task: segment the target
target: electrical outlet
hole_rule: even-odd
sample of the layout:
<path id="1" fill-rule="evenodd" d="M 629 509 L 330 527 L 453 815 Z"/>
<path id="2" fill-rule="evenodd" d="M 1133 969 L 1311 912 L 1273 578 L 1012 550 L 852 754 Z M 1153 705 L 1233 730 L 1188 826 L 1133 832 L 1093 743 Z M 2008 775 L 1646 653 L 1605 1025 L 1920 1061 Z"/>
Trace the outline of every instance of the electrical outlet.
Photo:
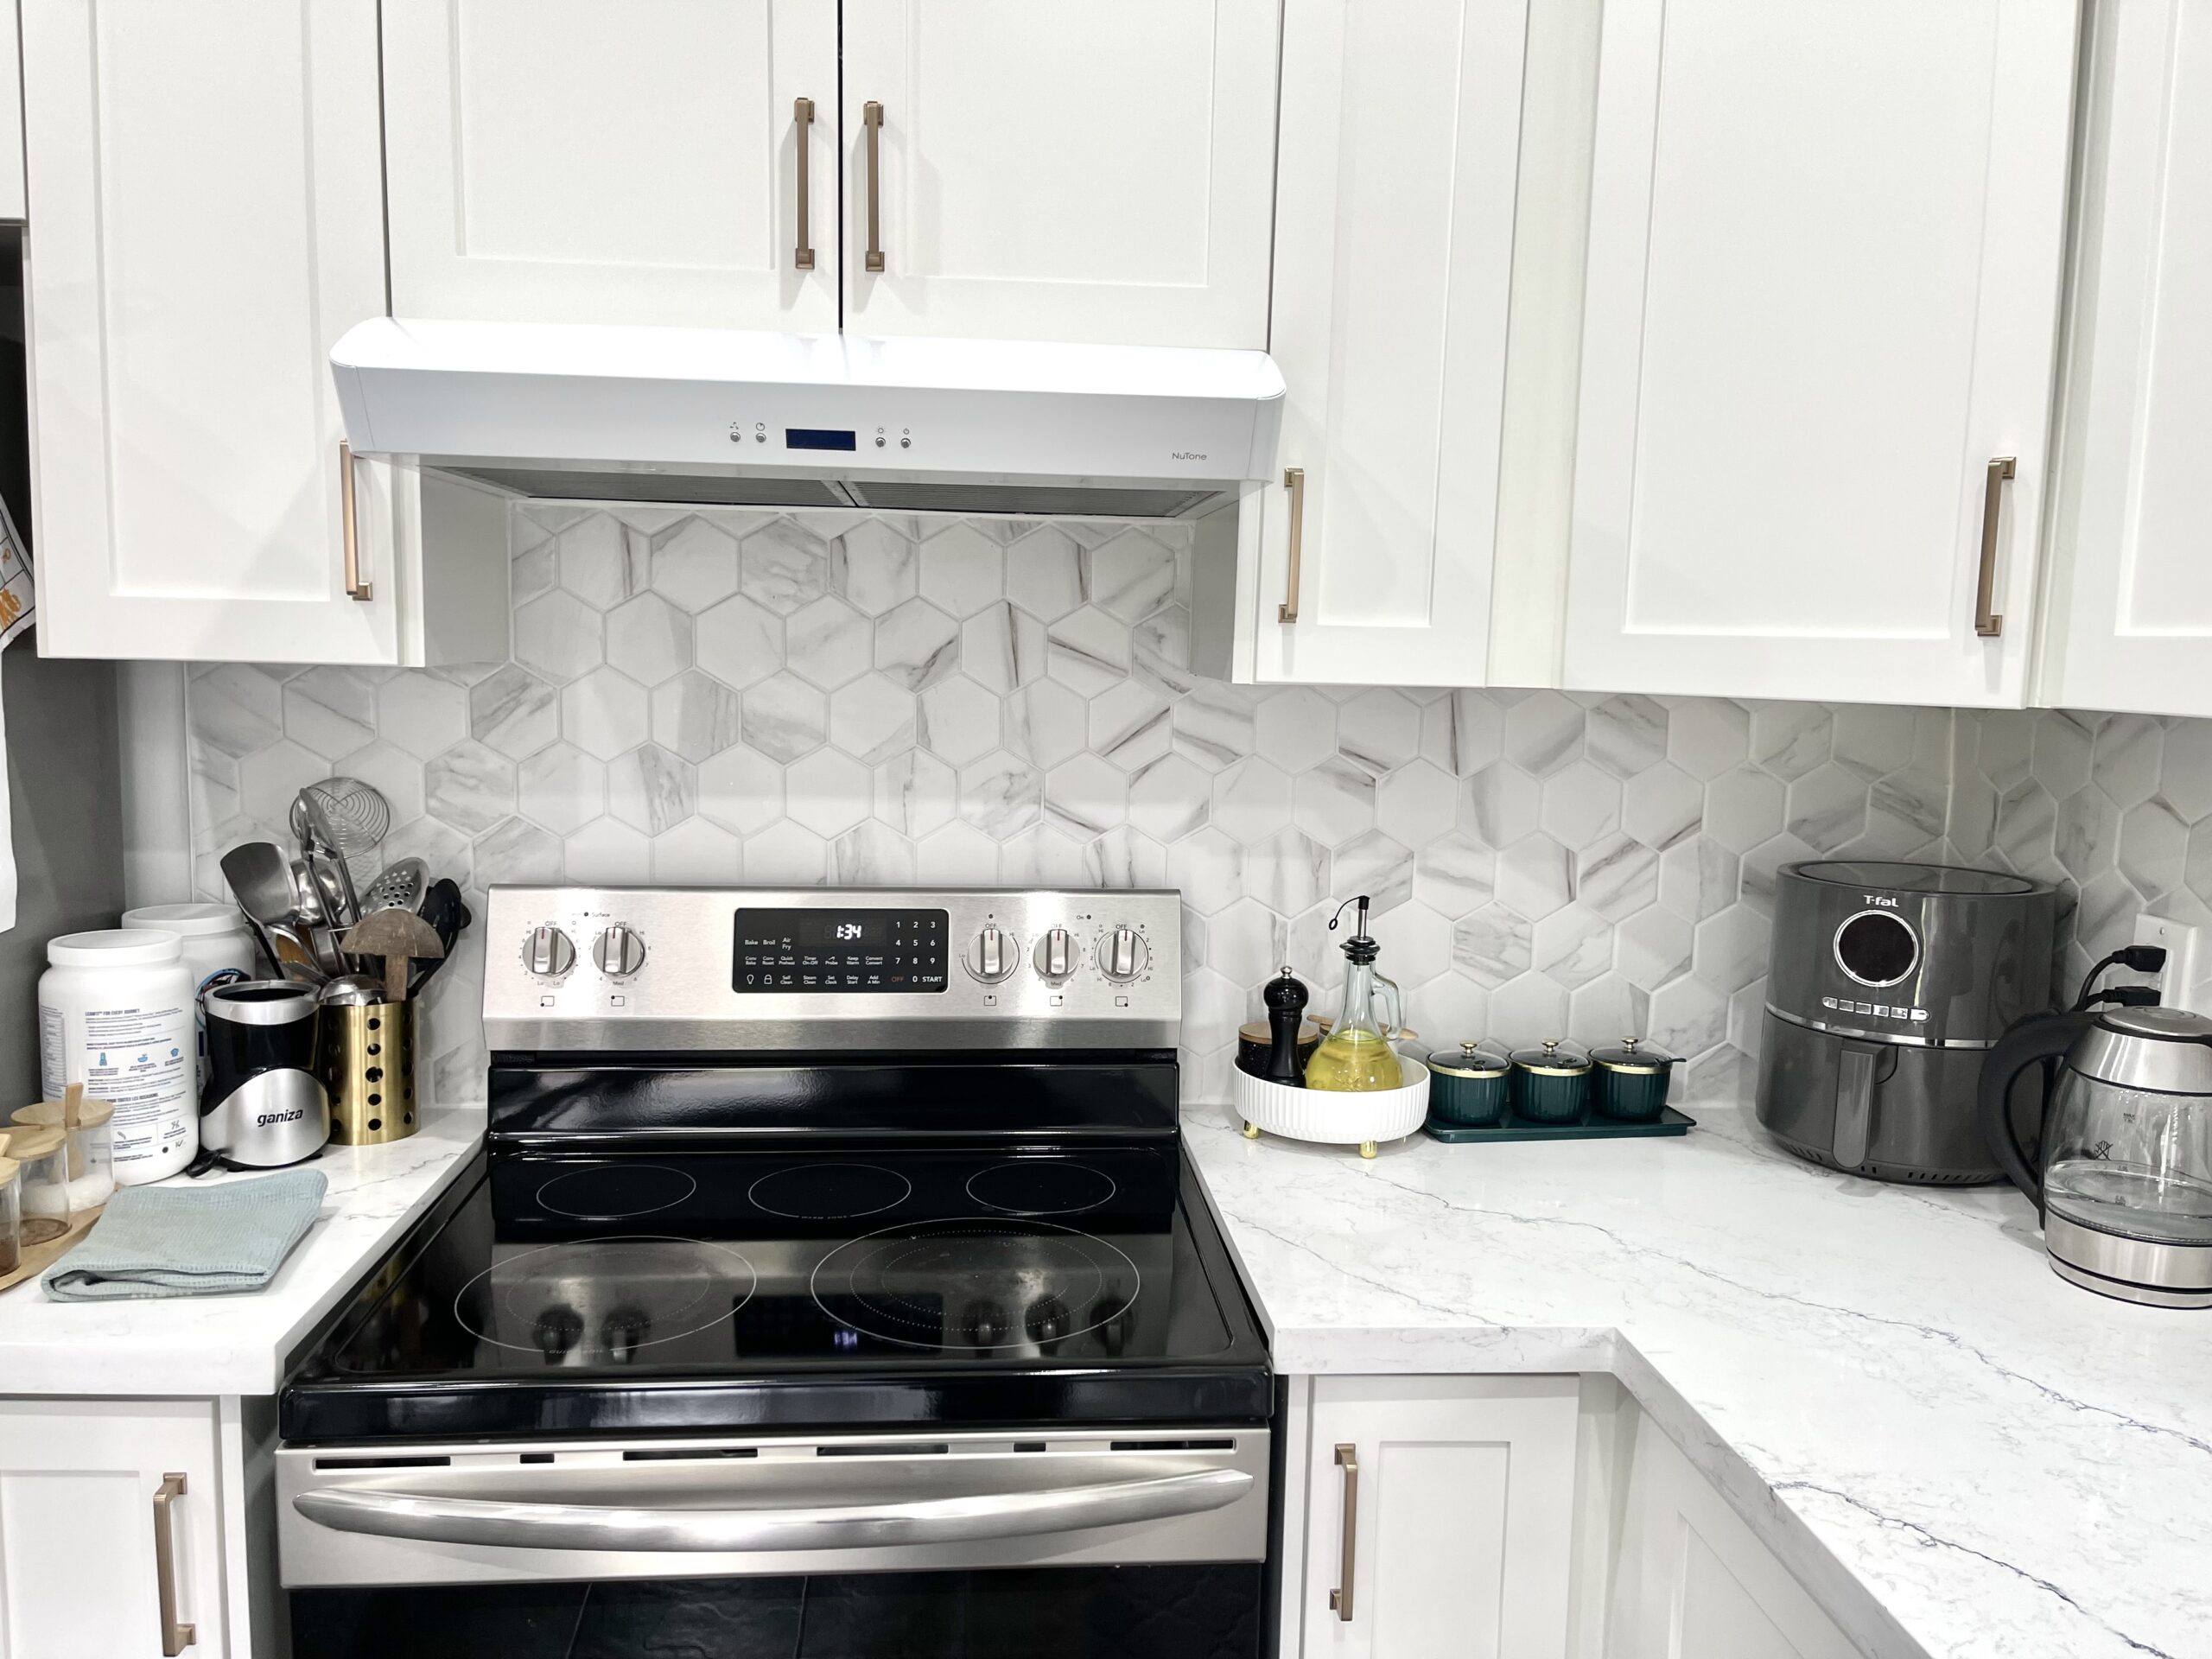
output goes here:
<path id="1" fill-rule="evenodd" d="M 2212 984 L 2208 984 L 2205 976 L 2212 969 L 2202 947 L 2202 932 L 2197 927 L 2171 919 L 2145 914 L 2136 917 L 2133 943 L 2162 946 L 2168 953 L 2164 968 L 2158 976 L 2113 976 L 2113 982 L 2154 982 L 2159 986 L 2163 1005 L 2212 1015 Z"/>

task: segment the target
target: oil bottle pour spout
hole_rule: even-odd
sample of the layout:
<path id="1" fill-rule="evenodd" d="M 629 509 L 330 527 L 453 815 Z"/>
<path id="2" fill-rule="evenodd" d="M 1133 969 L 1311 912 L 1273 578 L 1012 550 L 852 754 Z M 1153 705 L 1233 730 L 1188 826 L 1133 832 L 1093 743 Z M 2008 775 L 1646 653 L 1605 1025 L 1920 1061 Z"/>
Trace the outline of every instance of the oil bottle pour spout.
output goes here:
<path id="1" fill-rule="evenodd" d="M 1357 908 L 1356 931 L 1340 947 L 1350 961 L 1355 963 L 1372 963 L 1379 957 L 1379 948 L 1368 931 L 1370 899 L 1368 895 L 1360 895 L 1342 903 L 1328 924 L 1328 930 L 1333 931 L 1338 928 L 1344 910 L 1356 905 Z"/>

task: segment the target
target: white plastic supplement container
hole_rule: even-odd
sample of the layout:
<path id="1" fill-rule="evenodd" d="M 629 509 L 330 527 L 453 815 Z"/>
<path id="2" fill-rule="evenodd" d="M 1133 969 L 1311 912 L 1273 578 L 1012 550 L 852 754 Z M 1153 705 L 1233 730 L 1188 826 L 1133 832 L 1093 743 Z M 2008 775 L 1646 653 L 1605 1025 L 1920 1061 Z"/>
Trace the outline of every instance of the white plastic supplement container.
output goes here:
<path id="1" fill-rule="evenodd" d="M 113 1173 L 118 1185 L 155 1181 L 187 1166 L 199 1149 L 195 980 L 183 961 L 183 940 L 173 931 L 117 930 L 67 935 L 48 942 L 49 967 L 39 983 L 42 1088 L 48 1098 L 60 1098 L 68 1083 L 83 1082 L 90 1094 L 111 1103 Z"/>
<path id="2" fill-rule="evenodd" d="M 203 1093 L 207 1081 L 205 1020 L 200 1000 L 217 985 L 253 979 L 257 972 L 256 947 L 244 916 L 234 906 L 219 901 L 150 905 L 124 912 L 120 925 L 125 931 L 160 931 L 175 933 L 182 938 L 182 960 L 194 981 L 197 1078 Z"/>

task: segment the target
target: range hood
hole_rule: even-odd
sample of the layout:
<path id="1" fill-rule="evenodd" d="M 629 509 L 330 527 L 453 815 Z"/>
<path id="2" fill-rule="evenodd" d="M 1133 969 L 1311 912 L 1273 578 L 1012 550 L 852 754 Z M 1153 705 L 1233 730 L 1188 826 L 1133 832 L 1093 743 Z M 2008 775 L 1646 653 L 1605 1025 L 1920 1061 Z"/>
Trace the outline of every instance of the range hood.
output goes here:
<path id="1" fill-rule="evenodd" d="M 353 327 L 332 350 L 332 366 L 348 439 L 356 454 L 401 459 L 530 496 L 674 503 L 1166 518 L 1198 515 L 1272 473 L 1285 385 L 1265 352 L 615 327 L 376 318 Z"/>

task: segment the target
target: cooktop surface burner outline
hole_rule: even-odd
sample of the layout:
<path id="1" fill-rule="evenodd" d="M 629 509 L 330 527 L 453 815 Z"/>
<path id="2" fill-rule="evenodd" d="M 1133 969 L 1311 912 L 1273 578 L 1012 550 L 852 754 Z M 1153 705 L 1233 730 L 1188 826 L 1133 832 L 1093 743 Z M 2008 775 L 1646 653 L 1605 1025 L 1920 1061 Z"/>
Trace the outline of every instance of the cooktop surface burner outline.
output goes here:
<path id="1" fill-rule="evenodd" d="M 548 1245 L 499 1259 L 464 1284 L 454 1298 L 454 1318 L 471 1335 L 494 1346 L 541 1355 L 550 1363 L 581 1363 L 598 1357 L 626 1362 L 640 1350 L 683 1339 L 734 1319 L 758 1290 L 759 1274 L 745 1255 L 719 1243 L 665 1236 L 642 1235 L 604 1237 Z"/>
<path id="2" fill-rule="evenodd" d="M 696 1179 L 685 1172 L 662 1164 L 612 1161 L 566 1171 L 544 1182 L 537 1190 L 535 1201 L 548 1211 L 571 1219 L 588 1221 L 621 1221 L 674 1208 L 689 1199 L 698 1191 Z"/>
<path id="3" fill-rule="evenodd" d="M 1044 1347 L 1128 1319 L 1141 1288 L 1141 1272 L 1128 1254 L 1100 1237 L 1049 1222 L 1000 1217 L 951 1217 L 887 1228 L 838 1244 L 818 1261 L 809 1281 L 815 1302 L 830 1318 L 868 1337 L 918 1349 L 973 1348 L 988 1351 L 1033 1342 Z"/>
<path id="4" fill-rule="evenodd" d="M 757 1179 L 747 1191 L 747 1202 L 766 1213 L 792 1219 L 814 1221 L 865 1217 L 896 1208 L 912 1195 L 913 1185 L 905 1175 L 880 1165 L 843 1162 L 795 1164 Z"/>
<path id="5" fill-rule="evenodd" d="M 1042 1217 L 1078 1213 L 1099 1208 L 1116 1196 L 1118 1186 L 1111 1177 L 1092 1166 L 1064 1158 L 1035 1157 L 1007 1160 L 988 1166 L 969 1176 L 963 1187 L 968 1197 L 982 1208 L 1014 1216 Z"/>

